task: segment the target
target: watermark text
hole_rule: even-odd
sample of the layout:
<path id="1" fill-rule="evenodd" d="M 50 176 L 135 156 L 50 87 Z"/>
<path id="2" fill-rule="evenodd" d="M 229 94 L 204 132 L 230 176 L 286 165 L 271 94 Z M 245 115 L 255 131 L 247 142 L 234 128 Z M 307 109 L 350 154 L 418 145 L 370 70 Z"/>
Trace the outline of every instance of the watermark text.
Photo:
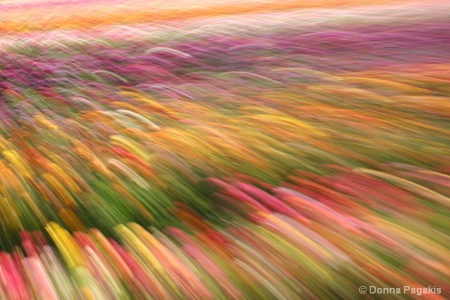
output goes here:
<path id="1" fill-rule="evenodd" d="M 434 286 L 422 287 L 402 286 L 404 287 L 387 287 L 365 286 L 360 286 L 358 290 L 360 294 L 383 295 L 404 295 L 406 294 L 419 296 L 426 295 L 436 294 L 438 295 L 442 293 L 442 288 Z"/>

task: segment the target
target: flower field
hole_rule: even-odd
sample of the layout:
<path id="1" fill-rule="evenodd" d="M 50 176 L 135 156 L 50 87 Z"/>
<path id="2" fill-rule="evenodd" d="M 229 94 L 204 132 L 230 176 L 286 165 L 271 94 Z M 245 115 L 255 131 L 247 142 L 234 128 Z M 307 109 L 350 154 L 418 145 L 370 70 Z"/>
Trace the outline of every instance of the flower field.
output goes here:
<path id="1" fill-rule="evenodd" d="M 93 1 L 38 1 L 22 4 L 11 1 L 0 4 L 0 100 L 0 299 L 403 299 L 448 299 L 450 293 L 450 6 L 444 2 L 343 5 L 338 1 L 308 6 L 293 0 L 278 5 L 267 1 L 204 5 L 172 4 L 164 8 L 142 1 L 115 1 L 101 5 Z M 361 293 L 359 287 L 402 288 L 402 294 L 378 295 Z M 80 14 L 62 13 L 68 7 Z"/>

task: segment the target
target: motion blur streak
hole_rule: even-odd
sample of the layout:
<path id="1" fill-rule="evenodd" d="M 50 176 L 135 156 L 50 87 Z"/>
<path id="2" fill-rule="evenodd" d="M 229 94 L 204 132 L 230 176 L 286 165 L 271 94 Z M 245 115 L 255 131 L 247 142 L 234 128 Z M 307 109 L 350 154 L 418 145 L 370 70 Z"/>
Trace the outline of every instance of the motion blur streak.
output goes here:
<path id="1" fill-rule="evenodd" d="M 339 1 L 90 1 L 13 1 L 0 1 L 0 299 L 353 299 L 374 297 L 373 290 L 392 293 L 378 298 L 450 299 L 450 4 L 445 2 Z"/>

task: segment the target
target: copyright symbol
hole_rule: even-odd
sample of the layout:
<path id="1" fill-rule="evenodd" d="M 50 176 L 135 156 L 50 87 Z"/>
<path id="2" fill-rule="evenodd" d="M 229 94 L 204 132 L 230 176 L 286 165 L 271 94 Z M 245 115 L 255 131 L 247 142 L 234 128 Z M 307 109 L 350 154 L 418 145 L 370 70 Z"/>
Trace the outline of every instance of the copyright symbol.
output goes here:
<path id="1" fill-rule="evenodd" d="M 367 287 L 363 286 L 360 286 L 359 289 L 360 294 L 365 294 L 367 291 Z"/>

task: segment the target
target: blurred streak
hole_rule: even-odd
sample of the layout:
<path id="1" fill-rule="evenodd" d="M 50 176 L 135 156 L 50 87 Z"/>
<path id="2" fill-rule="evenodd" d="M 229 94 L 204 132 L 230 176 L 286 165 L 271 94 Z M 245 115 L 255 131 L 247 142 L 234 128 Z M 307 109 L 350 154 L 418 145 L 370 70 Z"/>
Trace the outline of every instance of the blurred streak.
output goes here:
<path id="1" fill-rule="evenodd" d="M 2 1 L 0 9 L 0 111 L 0 299 L 364 299 L 358 287 L 400 288 L 409 287 L 421 293 L 395 294 L 391 298 L 442 299 L 450 298 L 450 121 L 450 8 L 447 2 L 355 1 L 187 1 L 79 1 Z"/>

